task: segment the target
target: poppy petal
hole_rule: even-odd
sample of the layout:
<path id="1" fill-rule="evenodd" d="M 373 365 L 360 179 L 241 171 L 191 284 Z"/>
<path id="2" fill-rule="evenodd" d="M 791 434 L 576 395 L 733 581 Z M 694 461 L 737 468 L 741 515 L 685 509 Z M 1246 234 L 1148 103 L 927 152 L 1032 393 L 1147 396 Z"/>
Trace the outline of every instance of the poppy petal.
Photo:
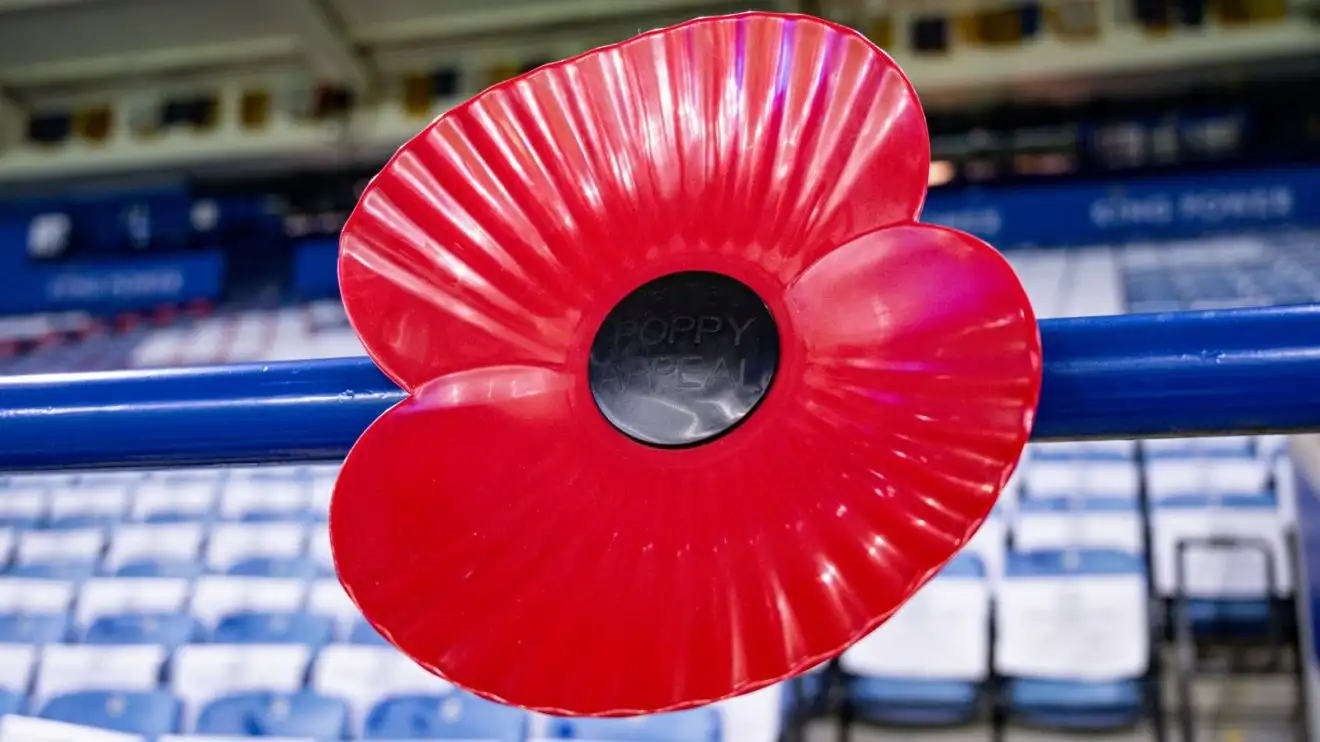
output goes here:
<path id="1" fill-rule="evenodd" d="M 900 521 L 910 521 L 921 541 L 944 546 L 933 551 L 913 544 L 901 548 L 906 560 L 922 555 L 911 576 L 942 564 L 973 534 L 988 514 L 1021 455 L 1031 429 L 1041 383 L 1041 348 L 1037 323 L 1024 289 L 1003 255 L 971 235 L 941 227 L 913 224 L 881 229 L 850 242 L 812 265 L 787 293 L 786 302 L 804 346 L 803 392 L 795 408 L 803 418 L 794 424 L 803 430 L 826 427 L 831 437 L 831 457 L 872 461 L 878 485 L 906 496 L 910 510 Z"/>
<path id="2" fill-rule="evenodd" d="M 455 370 L 506 364 L 561 365 L 584 327 L 595 330 L 584 297 L 616 300 L 663 268 L 723 254 L 750 261 L 783 285 L 838 244 L 880 227 L 914 219 L 924 199 L 929 167 L 929 142 L 921 107 L 907 80 L 890 58 L 854 30 L 804 16 L 752 13 L 692 21 L 552 64 L 483 92 L 442 117 L 405 145 L 366 189 L 342 236 L 340 286 L 350 318 L 372 359 L 407 390 Z"/>

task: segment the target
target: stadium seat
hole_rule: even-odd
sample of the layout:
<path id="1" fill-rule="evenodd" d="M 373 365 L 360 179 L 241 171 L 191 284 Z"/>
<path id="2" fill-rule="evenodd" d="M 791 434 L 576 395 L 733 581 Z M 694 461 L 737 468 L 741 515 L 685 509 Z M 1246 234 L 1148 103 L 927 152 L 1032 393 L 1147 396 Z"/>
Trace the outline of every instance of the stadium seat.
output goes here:
<path id="1" fill-rule="evenodd" d="M 1154 504 L 1171 497 L 1208 497 L 1234 495 L 1258 495 L 1269 490 L 1271 468 L 1268 462 L 1256 458 L 1236 457 L 1204 458 L 1179 457 L 1151 460 L 1146 466 L 1146 477 L 1149 497 Z"/>
<path id="2" fill-rule="evenodd" d="M 376 628 L 369 623 L 363 617 L 353 623 L 348 636 L 348 641 L 353 644 L 366 645 L 389 646 L 388 640 L 378 632 Z"/>
<path id="3" fill-rule="evenodd" d="M 410 740 L 490 740 L 494 742 L 520 742 L 525 738 L 529 717 L 521 710 L 489 701 L 458 691 L 450 691 L 440 695 L 403 695 L 386 698 L 371 709 L 366 721 L 365 736 L 369 739 Z M 627 742 L 627 738 L 612 738 L 611 742 Z"/>
<path id="4" fill-rule="evenodd" d="M 1271 621 L 1272 599 L 1292 593 L 1292 575 L 1282 518 L 1273 492 L 1252 495 L 1197 496 L 1193 495 L 1165 497 L 1154 503 L 1151 518 L 1155 577 L 1158 594 L 1166 598 L 1187 597 L 1191 620 L 1198 632 L 1241 634 L 1264 633 Z M 1179 544 L 1186 542 L 1184 582 L 1178 585 Z"/>
<path id="5" fill-rule="evenodd" d="M 194 479 L 179 478 L 157 481 L 145 482 L 138 487 L 133 500 L 131 516 L 134 520 L 148 523 L 207 522 L 213 517 L 219 482 L 218 476 L 207 477 L 199 475 Z"/>
<path id="6" fill-rule="evenodd" d="M 73 602 L 75 591 L 73 583 L 64 581 L 4 576 L 0 578 L 0 613 L 30 613 L 37 614 L 66 612 Z"/>
<path id="7" fill-rule="evenodd" d="M 221 576 L 208 576 L 198 579 L 194 584 L 188 611 L 206 627 L 213 628 L 223 616 L 246 611 L 259 612 L 294 612 L 301 609 L 307 586 L 302 580 L 278 578 Z"/>
<path id="8" fill-rule="evenodd" d="M 92 576 L 96 571 L 106 544 L 106 532 L 98 528 L 82 528 L 66 530 L 28 530 L 20 533 L 15 562 L 8 573 L 15 576 L 48 579 L 77 580 Z"/>
<path id="9" fill-rule="evenodd" d="M 793 704 L 789 697 L 791 681 L 769 686 L 760 690 L 716 703 L 714 707 L 720 715 L 721 738 L 729 742 L 779 742 L 783 736 L 787 716 Z"/>
<path id="10" fill-rule="evenodd" d="M 1141 556 L 1120 551 L 1083 549 L 1010 554 L 995 605 L 997 636 L 993 656 L 994 670 L 1004 678 L 1001 702 L 1009 716 L 1029 725 L 1061 729 L 1094 731 L 1131 726 L 1142 718 L 1144 693 L 1151 643 L 1145 568 Z"/>
<path id="11" fill-rule="evenodd" d="M 9 564 L 17 545 L 17 535 L 15 529 L 8 527 L 0 526 L 0 573 L 3 573 Z"/>
<path id="12" fill-rule="evenodd" d="M 52 488 L 50 494 L 49 527 L 55 529 L 76 529 L 108 526 L 121 522 L 128 514 L 130 501 L 128 483 L 119 482 Z"/>
<path id="13" fill-rule="evenodd" d="M 1133 440 L 1088 440 L 1029 444 L 1027 455 L 1031 461 L 1076 461 L 1080 460 L 1101 461 L 1134 461 L 1137 453 L 1137 442 Z"/>
<path id="14" fill-rule="evenodd" d="M 987 580 L 992 584 L 996 584 L 1002 578 L 1004 561 L 1006 556 L 1008 531 L 1006 514 L 996 509 L 983 523 L 965 547 L 965 552 L 977 558 L 983 566 Z"/>
<path id="15" fill-rule="evenodd" d="M 171 689 L 185 704 L 185 728 L 191 728 L 200 711 L 210 702 L 223 697 L 258 692 L 288 694 L 300 691 L 312 656 L 310 647 L 294 644 L 272 645 L 194 645 L 181 646 L 175 653 L 171 678 Z"/>
<path id="16" fill-rule="evenodd" d="M 1141 482 L 1140 470 L 1134 461 L 1094 459 L 1082 459 L 1065 461 L 1057 460 L 1032 461 L 1025 473 L 1024 500 L 1038 497 L 1049 498 L 1065 497 L 1070 498 L 1097 497 L 1137 499 Z"/>
<path id="17" fill-rule="evenodd" d="M 279 644 L 292 643 L 318 647 L 329 642 L 333 637 L 334 622 L 330 617 L 304 613 L 271 613 L 241 612 L 223 617 L 213 633 L 212 641 L 216 643 L 249 644 Z"/>
<path id="18" fill-rule="evenodd" d="M 295 557 L 258 557 L 246 559 L 235 563 L 226 570 L 226 574 L 233 576 L 270 577 L 281 578 L 308 579 L 320 575 L 318 567 L 310 558 L 302 556 Z"/>
<path id="19" fill-rule="evenodd" d="M 67 612 L 34 614 L 30 613 L 0 613 L 0 643 L 27 644 L 38 644 L 57 643 L 65 640 L 69 632 L 69 621 Z"/>
<path id="20" fill-rule="evenodd" d="M 22 529 L 31 529 L 45 526 L 48 514 L 48 502 L 45 488 L 32 486 L 11 486 L 0 489 L 0 527 Z"/>
<path id="21" fill-rule="evenodd" d="M 41 708 L 47 700 L 63 694 L 81 691 L 109 691 L 122 693 L 155 691 L 158 685 L 167 655 L 164 647 L 151 645 L 119 646 L 59 645 L 54 643 L 41 648 L 33 697 L 35 707 Z"/>
<path id="22" fill-rule="evenodd" d="M 0 688 L 0 717 L 10 714 L 16 714 L 21 713 L 24 707 L 25 697 L 23 693 L 2 688 Z"/>
<path id="23" fill-rule="evenodd" d="M 117 527 L 111 534 L 111 541 L 103 561 L 102 573 L 128 577 L 193 577 L 199 573 L 201 548 L 206 535 L 203 524 L 185 522 L 166 524 L 128 524 Z"/>
<path id="24" fill-rule="evenodd" d="M 627 718 L 576 718 L 559 720 L 556 725 L 562 737 L 577 740 L 591 740 L 597 742 L 719 742 L 723 739 L 720 715 L 713 709 L 708 707 L 671 713 Z"/>
<path id="25" fill-rule="evenodd" d="M 190 585 L 187 580 L 175 578 L 118 578 L 94 578 L 83 583 L 79 591 L 75 613 L 76 624 L 80 627 L 87 628 L 104 616 L 117 616 L 138 614 L 153 615 L 168 615 L 182 612 L 187 601 Z"/>
<path id="26" fill-rule="evenodd" d="M 881 723 L 950 725 L 969 722 L 981 714 L 984 684 L 989 674 L 990 640 L 990 587 L 983 563 L 973 555 L 964 553 L 958 556 L 884 624 L 842 654 L 838 662 L 845 675 L 846 698 L 851 714 L 857 718 Z"/>
<path id="27" fill-rule="evenodd" d="M 31 742 L 36 739 L 42 742 L 146 742 L 145 738 L 140 735 L 47 719 L 36 716 L 15 714 L 0 717 L 0 742 Z"/>
<path id="28" fill-rule="evenodd" d="M 39 712 L 41 718 L 141 735 L 150 738 L 175 731 L 179 721 L 179 702 L 169 694 L 157 692 L 125 692 L 85 691 L 58 695 L 46 702 Z"/>
<path id="29" fill-rule="evenodd" d="M 1279 501 L 1279 493 L 1270 487 L 1274 467 L 1269 460 L 1250 456 L 1243 446 L 1228 449 L 1229 455 L 1213 456 L 1214 446 L 1202 445 L 1198 448 L 1177 449 L 1183 454 L 1150 460 L 1147 469 L 1148 493 L 1152 505 L 1151 520 L 1156 587 L 1160 596 L 1171 599 L 1179 595 L 1177 566 L 1179 543 L 1198 543 L 1186 551 L 1186 580 L 1182 587 L 1194 629 L 1201 633 L 1234 634 L 1259 634 L 1269 629 L 1273 598 L 1286 596 L 1292 592 L 1291 564 L 1288 557 L 1286 535 L 1290 516 Z M 1268 574 L 1271 569 L 1275 572 L 1272 586 Z"/>
<path id="30" fill-rule="evenodd" d="M 348 702 L 353 715 L 354 732 L 361 734 L 367 711 L 386 697 L 414 695 L 440 695 L 452 689 L 452 685 L 443 679 L 428 672 L 392 647 L 360 645 L 339 645 L 331 644 L 321 651 L 313 667 L 309 684 L 312 690 L 327 696 L 342 698 Z"/>
<path id="31" fill-rule="evenodd" d="M 321 521 L 327 521 L 334 482 L 338 472 L 338 466 L 313 472 L 310 487 L 309 505 L 314 519 Z"/>
<path id="32" fill-rule="evenodd" d="M 274 478 L 238 477 L 227 481 L 220 494 L 219 510 L 221 518 L 233 521 L 254 522 L 301 521 L 310 518 L 308 483 L 300 479 L 288 478 Z"/>
<path id="33" fill-rule="evenodd" d="M 1204 458 L 1227 457 L 1250 457 L 1255 455 L 1255 439 L 1250 436 L 1218 436 L 1201 438 L 1176 438 L 1152 439 L 1141 442 L 1147 458 Z"/>
<path id="34" fill-rule="evenodd" d="M 329 576 L 335 573 L 331 548 L 328 525 L 322 524 L 313 528 L 309 535 L 308 553 L 310 557 L 322 575 Z"/>
<path id="35" fill-rule="evenodd" d="M 87 628 L 83 638 L 84 643 L 102 645 L 157 644 L 169 649 L 197 640 L 201 633 L 200 626 L 193 617 L 181 614 L 157 613 L 124 613 L 98 616 Z"/>
<path id="36" fill-rule="evenodd" d="M 296 559 L 305 555 L 306 531 L 301 523 L 272 522 L 268 523 L 217 523 L 212 527 L 206 549 L 204 559 L 209 571 L 223 573 L 237 564 L 254 559 Z"/>
<path id="37" fill-rule="evenodd" d="M 825 712 L 830 701 L 830 691 L 832 680 L 831 664 L 827 661 L 783 683 L 780 697 L 782 714 L 787 718 L 809 718 Z"/>
<path id="38" fill-rule="evenodd" d="M 1020 504 L 1012 534 L 1013 549 L 1020 551 L 1054 550 L 1072 548 L 1116 549 L 1133 553 L 1145 552 L 1140 503 L 1134 498 L 1029 498 Z"/>
<path id="39" fill-rule="evenodd" d="M 18 644 L 0 644 L 0 693 L 7 693 L 19 699 L 25 698 L 35 672 L 38 648 L 34 645 Z"/>
<path id="40" fill-rule="evenodd" d="M 322 740 L 335 740 L 343 738 L 348 727 L 348 710 L 343 701 L 308 692 L 281 693 L 267 692 L 253 692 L 229 695 L 207 703 L 200 713 L 195 729 L 199 734 L 259 737 L 277 737 Z"/>
<path id="41" fill-rule="evenodd" d="M 361 613 L 342 586 L 338 579 L 319 579 L 312 584 L 307 599 L 307 611 L 314 614 L 328 616 L 336 623 L 335 636 L 346 638 L 355 623 L 361 619 Z"/>

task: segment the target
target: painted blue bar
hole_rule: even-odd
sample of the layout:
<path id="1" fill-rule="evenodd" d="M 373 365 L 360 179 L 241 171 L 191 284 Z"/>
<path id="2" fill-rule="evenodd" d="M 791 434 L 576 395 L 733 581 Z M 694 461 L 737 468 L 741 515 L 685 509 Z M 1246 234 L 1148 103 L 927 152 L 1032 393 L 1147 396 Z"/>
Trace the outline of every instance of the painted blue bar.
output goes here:
<path id="1" fill-rule="evenodd" d="M 0 469 L 115 466 L 151 466 L 304 461 L 342 457 L 371 420 L 404 396 L 366 358 L 240 366 L 0 378 Z M 1237 310 L 1041 321 L 1045 366 L 1041 405 L 1033 436 L 1038 439 L 1064 439 L 1202 435 L 1320 430 L 1320 305 L 1290 308 Z"/>

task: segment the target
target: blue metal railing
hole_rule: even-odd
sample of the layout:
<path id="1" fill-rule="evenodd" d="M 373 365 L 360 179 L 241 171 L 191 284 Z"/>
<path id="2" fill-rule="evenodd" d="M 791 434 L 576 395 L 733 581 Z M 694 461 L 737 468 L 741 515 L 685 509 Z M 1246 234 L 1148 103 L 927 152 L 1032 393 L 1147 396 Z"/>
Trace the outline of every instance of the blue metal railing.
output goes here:
<path id="1" fill-rule="evenodd" d="M 0 378 L 0 469 L 192 465 L 323 460 L 342 457 L 369 423 L 405 395 L 368 360 L 359 358 L 252 365 Z M 1044 362 L 1042 397 L 1033 437 L 1039 440 L 1209 435 L 1320 430 L 1320 305 L 1296 307 L 1045 320 L 1041 322 Z"/>

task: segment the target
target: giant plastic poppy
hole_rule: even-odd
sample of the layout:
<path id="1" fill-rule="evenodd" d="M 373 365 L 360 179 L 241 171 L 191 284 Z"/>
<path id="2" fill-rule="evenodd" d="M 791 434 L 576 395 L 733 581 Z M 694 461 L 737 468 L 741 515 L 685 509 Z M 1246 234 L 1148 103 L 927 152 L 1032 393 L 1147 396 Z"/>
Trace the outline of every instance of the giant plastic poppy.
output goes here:
<path id="1" fill-rule="evenodd" d="M 370 622 L 417 663 L 483 696 L 555 714 L 618 715 L 688 708 L 772 684 L 836 654 L 883 622 L 969 540 L 988 514 L 1027 440 L 1041 382 L 1039 334 L 1026 297 L 1010 267 L 991 247 L 962 232 L 916 223 L 928 179 L 929 147 L 922 111 L 908 80 L 885 54 L 852 30 L 807 17 L 756 13 L 698 20 L 583 54 L 498 85 L 439 118 L 401 149 L 364 192 L 341 239 L 340 281 L 349 316 L 370 357 L 410 395 L 369 427 L 344 464 L 331 504 L 332 545 L 341 581 Z"/>

